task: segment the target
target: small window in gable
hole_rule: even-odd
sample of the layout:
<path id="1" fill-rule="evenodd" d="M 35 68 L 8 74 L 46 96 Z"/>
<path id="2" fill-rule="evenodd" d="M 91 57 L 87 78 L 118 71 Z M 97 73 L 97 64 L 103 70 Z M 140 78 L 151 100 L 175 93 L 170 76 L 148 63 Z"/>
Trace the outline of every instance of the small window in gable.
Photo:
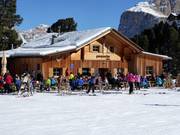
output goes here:
<path id="1" fill-rule="evenodd" d="M 93 52 L 100 52 L 100 46 L 96 45 L 93 45 Z"/>
<path id="2" fill-rule="evenodd" d="M 114 47 L 111 46 L 109 49 L 111 53 L 114 53 Z"/>

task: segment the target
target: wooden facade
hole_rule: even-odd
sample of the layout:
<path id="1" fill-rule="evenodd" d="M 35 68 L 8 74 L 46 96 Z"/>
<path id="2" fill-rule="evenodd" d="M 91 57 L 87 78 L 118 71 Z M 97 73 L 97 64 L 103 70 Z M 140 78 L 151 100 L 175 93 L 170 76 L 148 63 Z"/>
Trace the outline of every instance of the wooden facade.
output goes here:
<path id="1" fill-rule="evenodd" d="M 82 46 L 76 50 L 72 51 L 59 53 L 40 57 L 20 57 L 12 58 L 11 61 L 12 65 L 14 65 L 14 72 L 20 74 L 26 71 L 32 72 L 32 70 L 36 71 L 39 70 L 43 73 L 44 79 L 55 75 L 55 72 L 59 72 L 65 76 L 66 71 L 73 72 L 74 74 L 81 73 L 86 69 L 92 74 L 95 73 L 100 72 L 100 70 L 105 71 L 109 70 L 114 74 L 122 70 L 124 74 L 131 72 L 137 73 L 141 75 L 147 75 L 146 69 L 147 67 L 151 68 L 152 66 L 154 74 L 158 74 L 162 73 L 162 58 L 157 57 L 148 55 L 142 54 L 142 50 L 136 46 L 130 41 L 126 38 L 116 32 L 112 30 L 111 32 L 106 33 L 102 35 Z"/>

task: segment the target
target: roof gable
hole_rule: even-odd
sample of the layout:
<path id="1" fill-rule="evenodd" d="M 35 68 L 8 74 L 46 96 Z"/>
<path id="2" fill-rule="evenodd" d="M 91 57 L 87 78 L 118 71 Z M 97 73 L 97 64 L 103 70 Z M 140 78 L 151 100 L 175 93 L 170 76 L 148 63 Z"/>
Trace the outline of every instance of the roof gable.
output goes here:
<path id="1" fill-rule="evenodd" d="M 94 41 L 106 35 L 111 32 L 113 32 L 119 36 L 119 38 L 120 38 L 127 43 L 136 50 L 141 51 L 143 50 L 130 40 L 116 31 L 116 30 L 109 27 L 105 27 L 103 28 L 93 29 L 82 31 L 78 31 L 63 33 L 60 34 L 56 33 L 48 33 L 45 35 L 26 44 L 24 44 L 20 47 L 16 49 L 10 50 L 6 53 L 8 53 L 7 55 L 14 57 L 19 56 L 43 56 L 52 54 L 57 53 L 61 53 L 69 51 L 77 50 Z M 53 35 L 55 38 L 53 39 Z M 53 40 L 53 42 L 52 43 L 52 38 Z"/>

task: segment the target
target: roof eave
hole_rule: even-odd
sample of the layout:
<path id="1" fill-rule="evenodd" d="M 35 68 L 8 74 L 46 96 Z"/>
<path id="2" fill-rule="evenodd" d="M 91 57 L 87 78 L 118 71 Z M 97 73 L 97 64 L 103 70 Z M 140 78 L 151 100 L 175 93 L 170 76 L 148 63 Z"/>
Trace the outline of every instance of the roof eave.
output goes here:
<path id="1" fill-rule="evenodd" d="M 161 58 L 163 60 L 172 60 L 173 58 L 166 55 L 162 55 L 148 52 L 143 51 L 142 54 L 148 55 Z"/>

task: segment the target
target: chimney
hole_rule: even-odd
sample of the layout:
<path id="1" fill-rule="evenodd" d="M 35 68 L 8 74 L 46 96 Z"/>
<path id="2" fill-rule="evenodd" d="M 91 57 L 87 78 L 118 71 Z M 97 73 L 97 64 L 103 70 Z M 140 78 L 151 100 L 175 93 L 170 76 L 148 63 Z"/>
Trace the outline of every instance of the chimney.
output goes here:
<path id="1" fill-rule="evenodd" d="M 52 34 L 51 45 L 55 43 L 55 39 L 56 37 L 57 36 L 53 35 Z"/>

